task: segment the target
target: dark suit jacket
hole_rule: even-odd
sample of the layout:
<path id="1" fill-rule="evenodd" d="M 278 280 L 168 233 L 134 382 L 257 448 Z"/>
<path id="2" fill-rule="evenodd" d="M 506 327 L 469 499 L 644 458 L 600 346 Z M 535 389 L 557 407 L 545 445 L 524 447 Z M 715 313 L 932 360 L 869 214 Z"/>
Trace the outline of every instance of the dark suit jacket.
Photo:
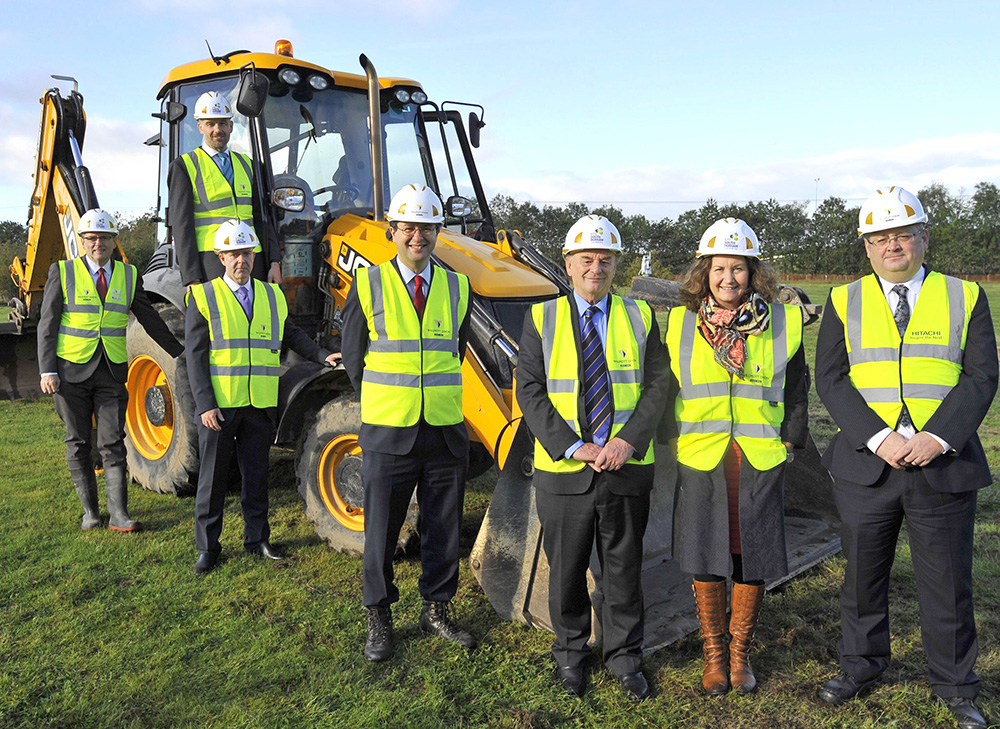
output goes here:
<path id="1" fill-rule="evenodd" d="M 989 485 L 992 479 L 983 448 L 976 431 L 988 411 L 998 385 L 998 363 L 995 336 L 987 298 L 980 286 L 980 293 L 970 319 L 961 374 L 957 384 L 948 394 L 923 429 L 947 441 L 953 450 L 935 459 L 922 470 L 929 484 L 938 491 L 953 493 L 974 490 Z M 821 460 L 834 477 L 862 485 L 874 484 L 889 466 L 866 447 L 867 440 L 886 427 L 885 423 L 867 404 L 850 382 L 848 354 L 844 337 L 844 326 L 828 297 L 819 332 L 816 355 L 816 390 L 840 429 Z"/>
<path id="2" fill-rule="evenodd" d="M 194 281 L 205 282 L 205 273 L 202 267 L 195 234 L 193 203 L 194 193 L 192 183 L 182 157 L 178 156 L 170 164 L 168 170 L 168 198 L 167 221 L 174 243 L 174 249 L 183 284 L 187 285 Z M 260 209 L 255 181 L 252 176 L 251 181 L 253 188 L 253 228 L 261 240 L 262 252 L 266 259 L 265 271 L 273 261 L 280 262 L 280 250 L 277 237 L 267 224 Z"/>
<path id="3" fill-rule="evenodd" d="M 200 414 L 218 407 L 211 379 L 209 367 L 209 356 L 211 340 L 208 323 L 195 303 L 191 301 L 186 308 L 185 331 L 188 375 L 195 403 L 194 415 L 195 422 L 200 423 Z M 302 330 L 286 319 L 283 332 L 282 348 L 289 348 L 306 358 L 323 364 L 330 352 L 320 347 Z M 267 409 L 273 417 L 276 413 L 277 407 Z"/>
<path id="4" fill-rule="evenodd" d="M 526 314 L 519 350 L 516 383 L 516 395 L 526 424 L 550 457 L 557 461 L 563 458 L 566 450 L 580 438 L 558 413 L 548 397 L 541 338 L 529 310 Z M 668 364 L 666 349 L 661 340 L 654 312 L 645 352 L 643 390 L 632 416 L 616 436 L 633 446 L 639 458 L 645 453 L 653 437 L 666 400 Z M 533 483 L 537 489 L 559 494 L 580 494 L 586 492 L 597 472 L 586 466 L 582 471 L 569 474 L 556 474 L 535 470 Z M 627 465 L 618 470 L 605 472 L 611 492 L 623 495 L 646 493 L 653 487 L 653 466 Z M 582 347 L 579 326 L 573 326 L 579 361 L 579 379 L 583 381 Z M 574 324 L 580 320 L 574 296 L 568 295 Z M 584 393 L 581 385 L 578 406 L 579 412 L 584 413 Z M 585 442 L 591 441 L 591 433 L 586 429 L 582 435 Z"/>
<path id="5" fill-rule="evenodd" d="M 53 263 L 48 272 L 48 276 L 44 289 L 37 333 L 39 372 L 57 372 L 61 380 L 72 383 L 82 382 L 88 379 L 102 362 L 106 362 L 114 378 L 120 382 L 125 382 L 127 377 L 127 363 L 115 363 L 107 358 L 103 344 L 99 342 L 96 352 L 88 362 L 80 364 L 70 362 L 57 357 L 57 344 L 63 306 L 63 292 L 57 263 Z M 134 296 L 130 310 L 152 339 L 172 357 L 178 357 L 184 350 L 183 345 L 177 341 L 150 302 L 143 288 L 141 276 L 137 276 Z M 123 265 L 120 261 L 113 261 L 112 266 Z"/>
<path id="6" fill-rule="evenodd" d="M 341 336 L 343 364 L 356 391 L 360 394 L 364 369 L 364 362 L 369 342 L 369 327 L 356 292 L 356 287 L 352 286 L 345 303 Z M 359 436 L 359 444 L 362 449 L 397 455 L 405 455 L 412 450 L 420 426 L 429 427 L 422 421 L 408 428 L 399 428 L 362 424 Z M 463 457 L 469 449 L 468 432 L 464 422 L 451 426 L 440 426 L 444 437 L 452 454 L 457 457 Z M 460 356 L 464 362 L 469 334 L 471 303 L 459 327 L 459 348 Z M 399 274 L 399 262 L 394 257 L 387 267 Z"/>

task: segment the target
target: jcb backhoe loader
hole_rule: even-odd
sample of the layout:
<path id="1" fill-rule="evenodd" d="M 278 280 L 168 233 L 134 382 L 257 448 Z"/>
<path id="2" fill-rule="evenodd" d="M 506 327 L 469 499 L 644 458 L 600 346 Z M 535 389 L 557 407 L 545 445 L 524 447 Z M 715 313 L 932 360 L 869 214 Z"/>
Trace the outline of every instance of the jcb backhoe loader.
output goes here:
<path id="1" fill-rule="evenodd" d="M 401 78 L 379 79 L 367 58 L 360 59 L 365 75 L 336 72 L 295 58 L 289 43 L 279 40 L 274 53 L 238 51 L 177 67 L 166 76 L 158 92 L 160 132 L 146 142 L 160 151 L 158 247 L 144 275 L 144 286 L 177 336 L 183 337 L 184 292 L 171 239 L 171 210 L 163 207 L 169 161 L 202 143 L 190 109 L 202 92 L 219 91 L 236 104 L 231 147 L 252 157 L 256 191 L 270 234 L 279 236 L 284 289 L 292 319 L 323 345 L 337 350 L 340 315 L 356 269 L 390 260 L 396 249 L 385 237 L 384 204 L 391 192 L 408 183 L 426 183 L 445 201 L 446 220 L 435 253 L 436 263 L 469 276 L 473 292 L 472 335 L 463 369 L 465 419 L 473 444 L 469 477 L 497 465 L 497 485 L 470 558 L 471 568 L 497 611 L 508 618 L 548 628 L 547 573 L 531 485 L 531 440 L 512 394 L 523 318 L 528 306 L 569 291 L 561 272 L 516 233 L 496 229 L 473 159 L 482 123 L 482 107 L 452 102 L 432 103 L 418 83 Z M 358 401 L 342 369 L 325 368 L 285 353 L 282 360 L 276 445 L 296 449 L 298 489 L 318 533 L 336 549 L 359 554 L 364 544 Z M 128 331 L 129 363 L 127 428 L 130 472 L 144 488 L 179 494 L 193 490 L 198 469 L 197 442 L 185 362 L 168 358 L 133 320 Z M 673 463 L 668 450 L 657 454 L 658 481 L 646 544 L 647 648 L 669 643 L 696 627 L 688 580 L 669 561 Z M 792 563 L 801 571 L 837 549 L 832 509 L 817 471 L 789 488 Z M 30 295 L 42 285 L 47 265 L 39 268 L 37 251 L 31 276 L 17 275 L 25 306 L 22 321 L 31 319 Z M 32 207 L 33 221 L 57 220 L 47 206 Z M 53 163 L 50 150 L 39 144 L 39 168 Z M 468 136 L 459 108 L 477 108 L 468 115 Z M 415 530 L 415 510 L 407 528 Z"/>

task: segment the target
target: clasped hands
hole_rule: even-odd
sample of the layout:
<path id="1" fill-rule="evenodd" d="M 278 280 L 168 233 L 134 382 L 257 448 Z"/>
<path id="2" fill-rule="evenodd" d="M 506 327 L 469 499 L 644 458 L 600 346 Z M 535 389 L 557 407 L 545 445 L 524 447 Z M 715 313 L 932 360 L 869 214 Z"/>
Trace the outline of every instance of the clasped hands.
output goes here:
<path id="1" fill-rule="evenodd" d="M 593 470 L 600 472 L 607 470 L 619 470 L 635 451 L 632 446 L 621 438 L 614 437 L 602 447 L 592 443 L 585 443 L 573 453 L 572 459 L 587 463 Z"/>
<path id="2" fill-rule="evenodd" d="M 875 454 L 895 469 L 903 469 L 911 466 L 924 467 L 944 452 L 940 443 L 928 433 L 922 431 L 917 433 L 908 440 L 896 432 L 891 432 L 885 439 L 879 447 Z"/>

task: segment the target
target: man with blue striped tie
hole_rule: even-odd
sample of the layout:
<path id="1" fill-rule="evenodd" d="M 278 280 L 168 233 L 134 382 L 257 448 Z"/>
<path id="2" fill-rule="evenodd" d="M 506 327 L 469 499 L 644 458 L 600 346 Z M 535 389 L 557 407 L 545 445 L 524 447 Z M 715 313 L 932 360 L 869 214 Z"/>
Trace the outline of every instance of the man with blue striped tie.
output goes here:
<path id="1" fill-rule="evenodd" d="M 643 604 L 640 579 L 643 537 L 649 513 L 649 496 L 653 482 L 653 451 L 651 440 L 665 402 L 668 363 L 655 318 L 648 304 L 610 294 L 622 241 L 615 226 L 603 216 L 582 217 L 569 231 L 563 251 L 573 294 L 534 305 L 526 316 L 519 354 L 516 393 L 526 423 L 535 439 L 533 484 L 545 553 L 550 567 L 549 610 L 556 637 L 552 648 L 561 687 L 580 697 L 585 691 L 584 667 L 591 633 L 591 603 L 587 587 L 587 572 L 595 542 L 601 567 L 603 658 L 631 702 L 646 699 L 650 690 L 641 670 L 643 631 Z"/>

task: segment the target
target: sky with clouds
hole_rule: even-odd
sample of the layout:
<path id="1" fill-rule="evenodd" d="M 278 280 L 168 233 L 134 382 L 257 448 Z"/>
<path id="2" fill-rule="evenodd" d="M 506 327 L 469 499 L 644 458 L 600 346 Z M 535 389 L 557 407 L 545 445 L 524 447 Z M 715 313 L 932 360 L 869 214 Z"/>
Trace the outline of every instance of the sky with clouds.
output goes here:
<path id="1" fill-rule="evenodd" d="M 995 39 L 1000 3 L 870 2 L 810 3 L 779 0 L 754 3 L 723 0 L 600 3 L 585 1 L 473 3 L 450 0 L 364 0 L 311 3 L 96 0 L 83 12 L 77 2 L 53 1 L 6 4 L 0 44 L 0 220 L 25 221 L 31 192 L 41 93 L 55 84 L 50 73 L 77 77 L 89 119 L 84 154 L 104 207 L 137 215 L 156 206 L 157 154 L 141 143 L 156 132 L 157 90 L 170 68 L 207 57 L 206 39 L 216 53 L 239 49 L 270 51 L 279 37 L 293 41 L 296 57 L 333 69 L 361 73 L 357 56 L 367 54 L 381 75 L 418 79 L 433 100 L 453 99 L 483 104 L 486 124 L 477 160 L 486 190 L 540 203 L 608 203 L 656 219 L 699 207 L 706 201 L 795 200 L 812 209 L 814 198 L 841 197 L 856 205 L 878 186 L 897 183 L 914 191 L 934 181 L 968 195 L 979 182 L 1000 183 L 1000 97 L 991 78 L 1000 54 Z"/>

